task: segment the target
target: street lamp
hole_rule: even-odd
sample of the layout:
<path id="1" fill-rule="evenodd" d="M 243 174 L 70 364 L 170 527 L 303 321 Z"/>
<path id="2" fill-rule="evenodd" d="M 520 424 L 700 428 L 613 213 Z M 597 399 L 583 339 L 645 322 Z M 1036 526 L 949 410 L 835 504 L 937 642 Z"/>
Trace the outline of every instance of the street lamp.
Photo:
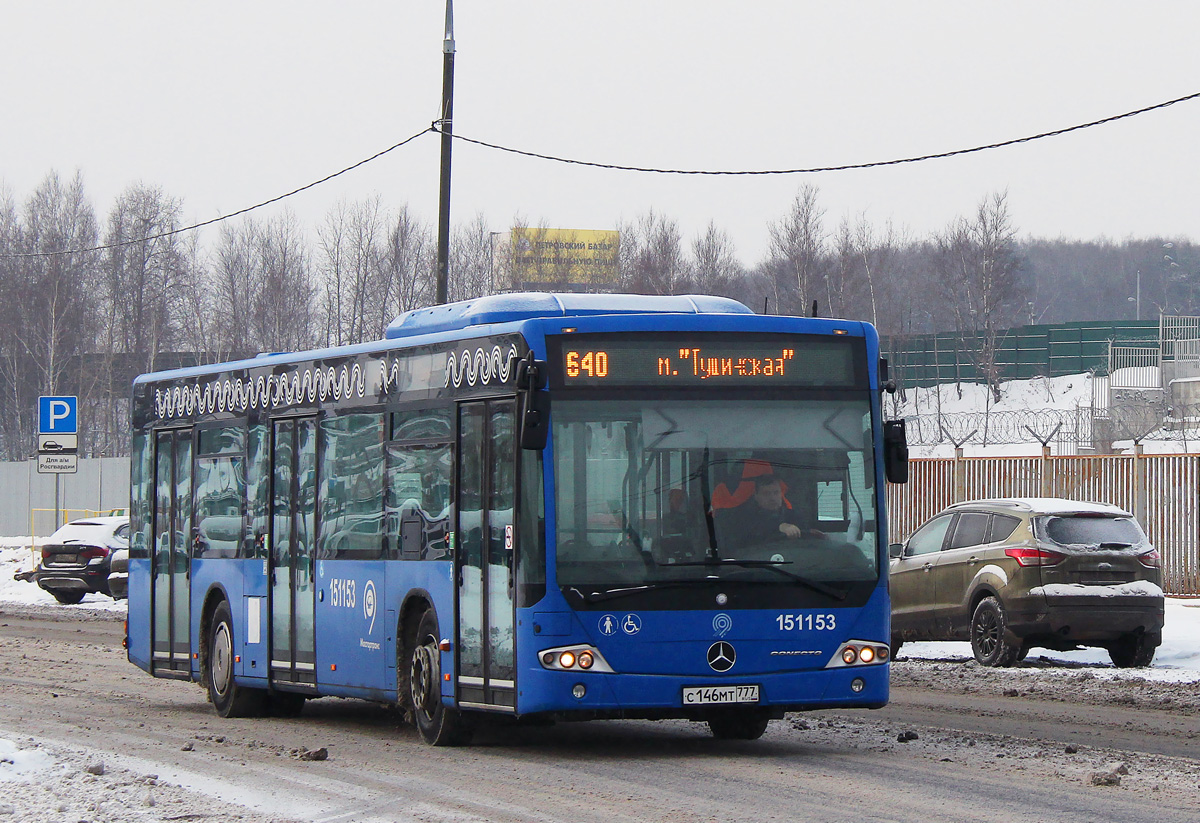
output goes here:
<path id="1" fill-rule="evenodd" d="M 489 231 L 489 252 L 490 256 L 489 263 L 489 275 L 490 279 L 489 292 L 494 294 L 496 292 L 495 285 L 495 237 L 502 236 L 506 233 L 502 232 Z"/>
<path id="2" fill-rule="evenodd" d="M 1136 304 L 1135 315 L 1136 320 L 1140 320 L 1140 270 L 1137 270 L 1136 275 L 1136 297 L 1132 297 L 1128 298 L 1128 302 L 1134 303 Z"/>

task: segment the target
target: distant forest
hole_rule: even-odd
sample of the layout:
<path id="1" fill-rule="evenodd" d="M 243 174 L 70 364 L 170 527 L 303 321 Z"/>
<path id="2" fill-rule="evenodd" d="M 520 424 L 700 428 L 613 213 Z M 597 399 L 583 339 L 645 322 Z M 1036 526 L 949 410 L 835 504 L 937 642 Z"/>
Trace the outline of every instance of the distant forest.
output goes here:
<path id="1" fill-rule="evenodd" d="M 184 202 L 157 187 L 135 183 L 118 196 L 106 216 L 97 215 L 80 172 L 68 178 L 52 172 L 24 199 L 0 187 L 0 459 L 23 460 L 34 452 L 37 396 L 75 393 L 81 400 L 81 456 L 127 454 L 129 381 L 137 373 L 198 358 L 212 361 L 264 351 L 284 351 L 378 339 L 395 315 L 433 303 L 436 227 L 405 204 L 388 204 L 379 196 L 335 205 L 317 226 L 303 225 L 290 211 L 232 219 L 199 231 L 172 233 L 183 227 Z M 752 266 L 742 261 L 728 234 L 713 222 L 698 236 L 685 238 L 675 218 L 652 210 L 617 228 L 621 233 L 616 291 L 653 294 L 709 293 L 734 297 L 759 312 L 831 316 L 870 321 L 886 336 L 950 330 L 983 342 L 973 361 L 987 380 L 988 350 L 999 331 L 1020 324 L 1133 318 L 1139 307 L 1142 320 L 1167 314 L 1200 314 L 1200 257 L 1190 239 L 1170 237 L 1083 240 L 1022 238 L 1004 192 L 988 193 L 935 235 L 916 237 L 890 223 L 872 223 L 863 215 L 827 215 L 816 186 L 800 188 L 788 209 L 768 225 L 768 254 Z M 459 300 L 510 288 L 512 278 L 498 233 L 479 215 L 452 229 L 449 300 Z M 114 247 L 99 251 L 71 251 L 102 245 Z"/>

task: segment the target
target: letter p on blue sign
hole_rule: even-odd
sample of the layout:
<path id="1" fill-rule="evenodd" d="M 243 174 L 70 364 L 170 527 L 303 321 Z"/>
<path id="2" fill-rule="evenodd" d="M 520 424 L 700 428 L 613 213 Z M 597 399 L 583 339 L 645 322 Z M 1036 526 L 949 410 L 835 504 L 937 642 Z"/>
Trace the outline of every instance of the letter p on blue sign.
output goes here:
<path id="1" fill-rule="evenodd" d="M 39 401 L 39 433 L 46 434 L 77 434 L 77 396 L 40 396 Z"/>

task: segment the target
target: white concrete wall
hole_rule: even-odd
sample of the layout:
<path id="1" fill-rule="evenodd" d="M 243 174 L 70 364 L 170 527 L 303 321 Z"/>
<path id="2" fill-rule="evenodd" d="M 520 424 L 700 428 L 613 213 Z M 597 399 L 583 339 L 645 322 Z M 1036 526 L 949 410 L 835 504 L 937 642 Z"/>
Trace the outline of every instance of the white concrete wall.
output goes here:
<path id="1" fill-rule="evenodd" d="M 0 463 L 0 536 L 26 536 L 31 533 L 31 514 L 34 535 L 47 536 L 55 527 L 55 475 L 37 473 L 36 459 L 23 462 Z M 130 466 L 128 457 L 79 459 L 77 473 L 59 475 L 59 511 L 57 522 L 62 523 L 64 517 L 74 519 L 115 508 L 128 508 Z"/>

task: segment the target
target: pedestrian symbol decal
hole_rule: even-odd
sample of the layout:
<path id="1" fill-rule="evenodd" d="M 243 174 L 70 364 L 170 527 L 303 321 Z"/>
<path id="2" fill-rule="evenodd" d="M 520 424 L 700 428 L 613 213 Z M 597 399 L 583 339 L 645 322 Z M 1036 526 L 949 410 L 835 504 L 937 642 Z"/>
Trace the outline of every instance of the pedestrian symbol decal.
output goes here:
<path id="1" fill-rule="evenodd" d="M 599 629 L 602 634 L 606 636 L 611 636 L 616 634 L 618 622 L 616 617 L 611 614 L 604 614 L 599 621 Z"/>

